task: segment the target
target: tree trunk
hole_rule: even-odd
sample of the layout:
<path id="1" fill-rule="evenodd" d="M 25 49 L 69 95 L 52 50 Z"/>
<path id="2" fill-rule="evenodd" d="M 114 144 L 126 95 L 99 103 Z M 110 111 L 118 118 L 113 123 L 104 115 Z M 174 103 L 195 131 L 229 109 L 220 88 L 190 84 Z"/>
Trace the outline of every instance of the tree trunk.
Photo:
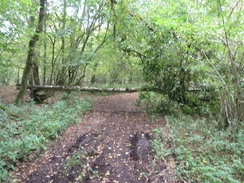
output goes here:
<path id="1" fill-rule="evenodd" d="M 39 70 L 38 65 L 36 61 L 34 61 L 33 64 L 33 77 L 35 85 L 40 85 Z"/>
<path id="2" fill-rule="evenodd" d="M 65 36 L 64 34 L 61 38 L 62 42 L 61 47 L 61 61 L 62 59 L 61 74 L 59 71 L 58 75 L 61 76 L 56 80 L 55 84 L 57 84 L 64 85 L 65 83 L 65 75 L 66 69 L 64 65 L 66 61 L 65 54 Z M 65 0 L 63 0 L 63 9 L 62 26 L 62 30 L 65 30 L 66 26 L 66 22 L 67 10 L 66 12 L 67 8 L 67 1 Z"/>
<path id="3" fill-rule="evenodd" d="M 18 69 L 17 76 L 17 80 L 16 85 L 20 85 L 20 78 L 19 67 Z"/>
<path id="4" fill-rule="evenodd" d="M 43 63 L 43 85 L 47 84 L 46 83 L 46 64 L 47 60 L 46 62 L 47 58 L 47 39 L 45 34 L 44 41 L 44 46 L 43 44 L 44 48 Z M 46 11 L 43 12 L 45 13 L 43 25 L 44 32 L 46 32 L 47 23 L 46 18 L 47 18 L 46 15 Z M 45 4 L 45 9 L 47 9 L 47 4 Z"/>
<path id="5" fill-rule="evenodd" d="M 47 60 L 46 62 L 47 58 L 47 42 L 45 37 L 44 44 L 44 49 L 43 64 L 43 85 L 47 84 L 46 83 L 46 66 Z M 44 28 L 46 32 L 46 25 L 44 25 Z"/>
<path id="6" fill-rule="evenodd" d="M 116 38 L 116 27 L 117 25 L 116 20 L 115 5 L 115 1 L 113 0 L 109 1 L 111 2 L 111 8 L 113 19 L 113 38 L 114 42 Z"/>
<path id="7" fill-rule="evenodd" d="M 39 17 L 38 24 L 36 29 L 35 34 L 32 38 L 29 43 L 29 47 L 28 52 L 26 63 L 23 73 L 20 89 L 15 101 L 15 104 L 19 104 L 20 101 L 23 102 L 23 98 L 25 91 L 26 93 L 27 83 L 28 77 L 29 77 L 33 62 L 34 52 L 35 47 L 37 42 L 39 38 L 40 33 L 43 31 L 43 22 L 45 15 L 45 5 L 47 0 L 40 0 L 40 4 Z"/>
<path id="8" fill-rule="evenodd" d="M 28 80 L 29 85 L 33 85 L 34 84 L 33 79 L 33 72 L 30 72 L 29 76 L 27 80 Z M 32 71 L 32 66 L 31 69 Z"/>

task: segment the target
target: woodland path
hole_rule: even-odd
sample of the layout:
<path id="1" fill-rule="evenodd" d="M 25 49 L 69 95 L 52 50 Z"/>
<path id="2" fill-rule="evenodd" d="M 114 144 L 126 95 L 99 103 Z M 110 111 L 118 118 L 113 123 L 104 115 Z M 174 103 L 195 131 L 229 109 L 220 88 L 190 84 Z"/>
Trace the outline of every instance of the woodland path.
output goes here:
<path id="1" fill-rule="evenodd" d="M 161 162 L 157 161 L 151 147 L 151 129 L 156 128 L 159 124 L 162 125 L 162 121 L 153 121 L 143 112 L 143 106 L 139 107 L 134 106 L 138 97 L 138 93 L 124 93 L 105 96 L 96 96 L 94 100 L 94 105 L 91 111 L 84 116 L 82 121 L 76 125 L 71 127 L 63 134 L 61 138 L 56 140 L 50 148 L 33 162 L 26 163 L 22 163 L 17 171 L 21 182 L 34 183 L 66 183 L 70 182 L 93 183 L 121 183 L 168 182 L 175 182 L 173 170 L 171 162 Z"/>

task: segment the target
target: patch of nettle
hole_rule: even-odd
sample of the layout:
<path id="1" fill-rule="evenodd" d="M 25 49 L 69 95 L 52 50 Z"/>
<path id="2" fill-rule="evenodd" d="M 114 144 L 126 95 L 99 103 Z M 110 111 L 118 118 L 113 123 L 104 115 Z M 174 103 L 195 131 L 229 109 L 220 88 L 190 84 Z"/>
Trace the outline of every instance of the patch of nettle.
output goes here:
<path id="1" fill-rule="evenodd" d="M 228 129 L 222 130 L 218 129 L 218 123 L 213 120 L 207 120 L 204 118 L 194 118 L 190 116 L 183 115 L 180 117 L 170 116 L 166 116 L 167 124 L 165 127 L 159 128 L 154 130 L 154 134 L 155 138 L 152 143 L 158 158 L 165 160 L 170 157 L 174 157 L 175 165 L 179 178 L 188 182 L 197 183 L 207 182 L 220 183 L 224 182 L 239 183 L 244 182 L 244 161 L 243 157 L 244 151 L 244 129 L 242 124 L 238 130 L 232 131 Z M 164 148 L 170 144 L 170 148 Z"/>
<path id="2" fill-rule="evenodd" d="M 4 181 L 8 181 L 8 177 L 9 171 L 14 169 L 15 164 L 19 161 L 27 158 L 30 153 L 38 153 L 45 149 L 45 145 L 52 139 L 56 137 L 69 126 L 76 123 L 80 121 L 80 115 L 84 113 L 91 108 L 92 104 L 91 99 L 76 99 L 78 98 L 67 101 L 63 100 L 59 101 L 52 105 L 35 105 L 34 103 L 30 103 L 19 106 L 12 105 L 0 104 L 0 174 L 0 182 Z"/>

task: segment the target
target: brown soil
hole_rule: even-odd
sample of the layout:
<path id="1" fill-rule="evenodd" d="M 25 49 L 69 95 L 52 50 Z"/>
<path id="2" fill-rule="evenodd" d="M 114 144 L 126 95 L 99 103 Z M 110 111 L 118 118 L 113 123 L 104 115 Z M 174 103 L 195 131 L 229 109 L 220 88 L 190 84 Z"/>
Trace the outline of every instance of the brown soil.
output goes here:
<path id="1" fill-rule="evenodd" d="M 154 122 L 143 112 L 144 108 L 135 106 L 138 95 L 137 93 L 127 93 L 125 94 L 117 94 L 106 96 L 96 96 L 93 109 L 83 117 L 83 121 L 76 125 L 71 127 L 63 134 L 61 138 L 56 140 L 50 148 L 32 162 L 21 162 L 16 172 L 17 177 L 21 182 L 32 183 L 66 183 L 70 182 L 91 183 L 133 183 L 156 182 L 160 183 L 165 182 L 177 182 L 174 175 L 174 171 L 171 162 L 161 162 L 155 159 L 155 154 L 152 149 L 151 144 L 152 135 L 151 134 L 151 129 L 156 128 L 160 123 L 161 127 L 165 122 L 159 120 Z"/>
<path id="2" fill-rule="evenodd" d="M 16 97 L 19 90 L 16 89 L 16 86 L 7 86 L 1 87 L 0 85 L 0 101 L 4 102 L 5 103 L 11 104 L 15 102 L 14 101 Z M 24 97 L 24 101 L 27 101 L 28 100 L 29 92 L 28 90 L 26 94 Z"/>
<path id="3" fill-rule="evenodd" d="M 4 103 L 11 104 L 13 104 L 19 91 L 20 90 L 17 90 L 16 86 L 5 86 L 1 87 L 0 85 L 0 101 Z M 48 103 L 47 102 L 50 104 L 53 103 L 59 99 L 63 92 L 56 91 L 54 96 L 44 101 L 44 103 Z M 30 101 L 30 90 L 28 89 L 24 96 L 24 102 L 26 102 Z"/>

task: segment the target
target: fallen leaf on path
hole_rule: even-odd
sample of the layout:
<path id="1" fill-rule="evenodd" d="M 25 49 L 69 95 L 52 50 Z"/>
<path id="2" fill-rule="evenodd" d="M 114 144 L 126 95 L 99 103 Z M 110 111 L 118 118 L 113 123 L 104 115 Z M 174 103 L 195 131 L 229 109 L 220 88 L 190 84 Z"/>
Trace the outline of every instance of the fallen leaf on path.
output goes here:
<path id="1" fill-rule="evenodd" d="M 107 171 L 105 175 L 106 176 L 110 175 L 110 171 Z"/>

